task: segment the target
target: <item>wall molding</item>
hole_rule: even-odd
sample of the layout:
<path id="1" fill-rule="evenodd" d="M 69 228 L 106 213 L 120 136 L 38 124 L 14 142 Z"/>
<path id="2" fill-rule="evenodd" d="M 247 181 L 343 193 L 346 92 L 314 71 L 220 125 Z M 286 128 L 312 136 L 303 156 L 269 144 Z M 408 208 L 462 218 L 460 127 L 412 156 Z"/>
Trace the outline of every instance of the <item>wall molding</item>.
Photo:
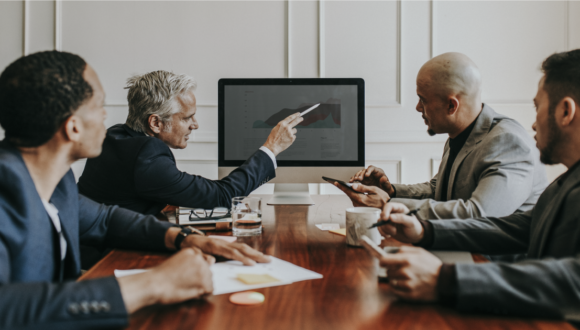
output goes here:
<path id="1" fill-rule="evenodd" d="M 365 167 L 368 167 L 370 165 L 374 165 L 380 167 L 381 164 L 394 164 L 396 168 L 396 182 L 393 183 L 401 183 L 402 181 L 402 168 L 403 162 L 402 158 L 398 157 L 393 158 L 391 157 L 379 158 L 381 157 L 374 157 L 376 158 L 365 159 Z"/>
<path id="2" fill-rule="evenodd" d="M 285 34 L 286 40 L 286 66 L 285 68 L 286 72 L 286 76 L 287 78 L 291 78 L 291 4 L 290 6 L 291 0 L 286 0 L 286 36 Z"/>
<path id="3" fill-rule="evenodd" d="M 24 0 L 23 3 L 23 33 L 22 50 L 23 56 L 27 56 L 29 53 L 29 38 L 30 28 L 29 24 L 30 14 L 30 1 L 28 0 Z"/>
<path id="4" fill-rule="evenodd" d="M 318 35 L 319 33 L 318 44 L 319 48 L 318 55 L 319 78 L 324 78 L 326 73 L 325 72 L 325 59 L 326 55 L 325 48 L 325 0 L 319 0 L 318 13 Z"/>
<path id="5" fill-rule="evenodd" d="M 62 0 L 54 0 L 54 49 L 58 51 L 62 51 Z"/>
<path id="6" fill-rule="evenodd" d="M 397 5 L 396 16 L 397 21 L 396 44 L 397 49 L 396 68 L 396 93 L 395 100 L 391 100 L 381 104 L 366 104 L 365 108 L 400 108 L 403 106 L 402 101 L 402 0 L 396 0 Z M 318 13 L 319 22 L 318 26 L 319 40 L 319 56 L 318 60 L 319 68 L 319 78 L 326 78 L 326 73 L 325 69 L 326 61 L 325 62 L 326 55 L 325 48 L 326 44 L 325 39 L 325 13 L 326 5 L 324 0 L 319 0 Z"/>

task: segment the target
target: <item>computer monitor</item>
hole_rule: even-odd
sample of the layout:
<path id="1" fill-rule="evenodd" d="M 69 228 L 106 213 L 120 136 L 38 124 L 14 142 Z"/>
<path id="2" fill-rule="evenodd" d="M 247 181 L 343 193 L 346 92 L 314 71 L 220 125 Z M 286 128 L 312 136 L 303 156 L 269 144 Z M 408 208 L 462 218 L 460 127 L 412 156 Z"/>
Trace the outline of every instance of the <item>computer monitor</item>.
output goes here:
<path id="1" fill-rule="evenodd" d="M 304 115 L 304 120 L 297 127 L 297 137 L 293 145 L 277 156 L 276 178 L 269 182 L 276 183 L 274 198 L 267 204 L 314 204 L 308 193 L 308 183 L 323 183 L 322 176 L 345 180 L 349 178 L 365 166 L 364 97 L 364 80 L 359 78 L 335 78 L 301 79 L 287 78 L 289 79 L 220 79 L 218 83 L 218 175 L 220 179 L 226 176 L 251 156 L 266 140 L 272 129 L 277 123 L 293 113 L 301 112 L 316 104 L 321 103 L 317 108 Z"/>

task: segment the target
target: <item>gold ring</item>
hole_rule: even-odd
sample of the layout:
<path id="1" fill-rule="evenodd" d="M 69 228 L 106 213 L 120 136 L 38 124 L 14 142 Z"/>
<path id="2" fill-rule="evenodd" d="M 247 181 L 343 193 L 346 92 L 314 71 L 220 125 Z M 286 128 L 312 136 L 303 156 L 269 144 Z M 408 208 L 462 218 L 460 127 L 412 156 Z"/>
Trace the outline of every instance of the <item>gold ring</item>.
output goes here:
<path id="1" fill-rule="evenodd" d="M 397 280 L 395 279 L 391 281 L 392 286 L 397 286 Z"/>

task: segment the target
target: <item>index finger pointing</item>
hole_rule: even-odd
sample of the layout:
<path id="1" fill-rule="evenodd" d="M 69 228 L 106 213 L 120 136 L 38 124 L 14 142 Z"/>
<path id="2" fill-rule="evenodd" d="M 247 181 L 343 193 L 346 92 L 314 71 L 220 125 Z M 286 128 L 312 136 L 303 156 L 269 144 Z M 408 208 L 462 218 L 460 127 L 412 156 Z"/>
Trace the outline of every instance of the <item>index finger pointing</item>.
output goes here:
<path id="1" fill-rule="evenodd" d="M 304 119 L 301 115 L 300 117 L 300 113 L 297 113 L 295 118 L 293 118 L 287 123 L 292 127 L 294 127 L 304 120 Z M 289 118 L 292 117 L 291 115 Z"/>

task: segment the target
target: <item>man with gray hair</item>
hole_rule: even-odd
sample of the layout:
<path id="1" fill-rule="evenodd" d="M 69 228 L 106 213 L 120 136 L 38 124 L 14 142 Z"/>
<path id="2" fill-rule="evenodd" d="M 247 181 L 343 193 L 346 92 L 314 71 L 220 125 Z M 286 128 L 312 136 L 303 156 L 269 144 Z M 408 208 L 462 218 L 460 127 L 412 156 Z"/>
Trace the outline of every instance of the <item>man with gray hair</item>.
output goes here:
<path id="1" fill-rule="evenodd" d="M 532 209 L 548 183 L 544 167 L 539 160 L 539 153 L 532 138 L 517 121 L 497 113 L 481 101 L 482 84 L 479 70 L 471 59 L 461 53 L 446 53 L 433 58 L 423 65 L 417 76 L 417 92 L 419 99 L 416 110 L 422 114 L 430 135 L 449 134 L 438 172 L 430 182 L 415 184 L 392 184 L 382 169 L 372 166 L 358 172 L 351 178 L 351 182 L 359 181 L 363 184 L 353 184 L 353 190 L 367 194 L 355 193 L 337 184 L 351 199 L 355 206 L 383 207 L 389 201 L 403 203 L 410 209 L 418 209 L 417 219 L 430 219 L 466 218 L 490 216 L 503 216 Z"/>
<path id="2" fill-rule="evenodd" d="M 248 195 L 258 187 L 276 176 L 276 156 L 290 146 L 296 138 L 296 125 L 302 121 L 299 113 L 293 114 L 274 127 L 263 146 L 252 155 L 245 163 L 222 180 L 211 180 L 179 171 L 170 148 L 183 149 L 187 147 L 187 141 L 192 131 L 198 128 L 198 123 L 195 117 L 196 112 L 195 81 L 186 75 L 179 75 L 165 71 L 156 71 L 127 79 L 129 113 L 126 123 L 113 126 L 108 129 L 101 156 L 88 160 L 78 184 L 80 192 L 93 200 L 110 205 L 116 205 L 144 214 L 158 214 L 167 204 L 191 207 L 210 208 L 230 205 L 232 197 Z"/>

